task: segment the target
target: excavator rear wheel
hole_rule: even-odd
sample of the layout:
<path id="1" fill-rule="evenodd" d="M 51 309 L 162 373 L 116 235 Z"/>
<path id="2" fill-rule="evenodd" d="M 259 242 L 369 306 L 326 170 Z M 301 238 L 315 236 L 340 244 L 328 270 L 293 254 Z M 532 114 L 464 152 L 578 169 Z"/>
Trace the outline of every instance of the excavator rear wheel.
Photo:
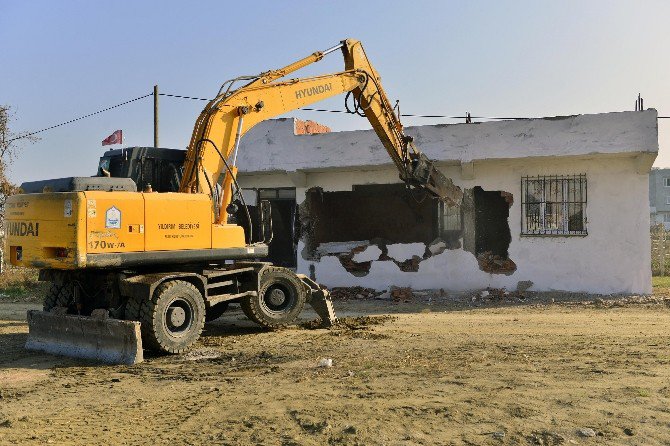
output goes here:
<path id="1" fill-rule="evenodd" d="M 43 306 L 43 311 L 49 312 L 56 307 L 67 307 L 72 311 L 74 308 L 74 287 L 72 282 L 66 282 L 60 285 L 52 283 L 44 299 Z"/>
<path id="2" fill-rule="evenodd" d="M 203 297 L 197 288 L 191 283 L 180 280 L 172 280 L 159 285 L 151 299 L 147 299 L 140 302 L 138 319 L 141 323 L 142 338 L 146 347 L 152 350 L 174 354 L 181 353 L 186 350 L 200 338 L 204 325 L 206 312 Z M 132 308 L 136 304 L 130 304 Z"/>
<path id="3" fill-rule="evenodd" d="M 293 323 L 302 311 L 306 302 L 307 294 L 303 284 L 293 272 L 284 268 L 276 267 L 267 267 L 261 272 L 260 283 L 257 296 L 248 297 L 241 300 L 240 304 L 243 311 L 248 318 L 266 328 L 277 328 Z"/>

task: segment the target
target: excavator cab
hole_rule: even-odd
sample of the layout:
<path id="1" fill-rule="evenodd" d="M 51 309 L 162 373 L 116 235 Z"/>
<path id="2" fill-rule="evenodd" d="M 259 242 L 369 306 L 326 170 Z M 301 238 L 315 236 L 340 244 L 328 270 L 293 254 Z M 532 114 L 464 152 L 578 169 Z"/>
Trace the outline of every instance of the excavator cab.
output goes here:
<path id="1" fill-rule="evenodd" d="M 89 191 L 132 192 L 150 190 L 154 192 L 177 192 L 179 188 L 186 151 L 173 149 L 146 147 L 129 147 L 127 148 L 109 150 L 100 158 L 96 175 L 89 177 L 70 177 L 26 182 L 21 185 L 21 191 L 26 194 Z"/>
<path id="2" fill-rule="evenodd" d="M 182 168 L 186 153 L 186 150 L 146 147 L 130 147 L 126 148 L 109 150 L 100 158 L 97 176 L 107 176 L 115 178 L 131 178 L 135 183 L 138 190 L 143 191 L 150 187 L 155 192 L 178 192 L 182 174 Z"/>

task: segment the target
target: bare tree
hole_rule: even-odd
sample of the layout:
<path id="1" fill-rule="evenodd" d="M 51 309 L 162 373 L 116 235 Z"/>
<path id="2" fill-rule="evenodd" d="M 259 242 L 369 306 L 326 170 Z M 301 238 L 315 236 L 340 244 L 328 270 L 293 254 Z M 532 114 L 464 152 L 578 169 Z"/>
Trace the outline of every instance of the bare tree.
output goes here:
<path id="1" fill-rule="evenodd" d="M 18 188 L 8 179 L 9 167 L 16 158 L 21 147 L 25 143 L 36 142 L 39 138 L 27 132 L 17 133 L 11 131 L 10 125 L 14 117 L 10 106 L 4 105 L 0 105 L 0 239 L 3 233 L 4 223 L 5 200 L 8 196 L 16 192 Z"/>

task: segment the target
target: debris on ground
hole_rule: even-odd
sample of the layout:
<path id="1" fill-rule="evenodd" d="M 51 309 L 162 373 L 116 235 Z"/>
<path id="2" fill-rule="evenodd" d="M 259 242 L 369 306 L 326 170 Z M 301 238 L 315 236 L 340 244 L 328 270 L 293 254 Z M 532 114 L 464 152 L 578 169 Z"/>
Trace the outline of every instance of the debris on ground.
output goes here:
<path id="1" fill-rule="evenodd" d="M 436 291 L 432 290 L 424 291 L 415 291 L 408 287 L 400 287 L 392 286 L 386 291 L 378 291 L 372 288 L 368 288 L 357 286 L 352 287 L 335 287 L 330 290 L 330 296 L 333 301 L 364 300 L 368 300 L 372 299 L 379 300 L 390 300 L 394 302 L 410 302 L 420 297 L 432 301 L 433 297 L 446 297 L 444 290 Z"/>
<path id="2" fill-rule="evenodd" d="M 397 302 L 410 302 L 414 299 L 414 295 L 411 288 L 407 287 L 398 287 L 392 286 L 390 289 L 390 297 L 392 301 Z"/>
<path id="3" fill-rule="evenodd" d="M 492 436 L 496 439 L 503 440 L 505 437 L 505 432 L 501 431 L 497 432 L 493 432 Z"/>
<path id="4" fill-rule="evenodd" d="M 590 428 L 582 428 L 577 431 L 577 432 L 579 436 L 587 438 L 596 436 L 596 433 L 594 429 Z"/>
<path id="5" fill-rule="evenodd" d="M 382 315 L 378 316 L 366 316 L 350 317 L 338 318 L 337 322 L 335 325 L 336 328 L 354 330 L 366 329 L 372 326 L 381 325 L 396 320 L 395 317 L 387 315 Z"/>
<path id="6" fill-rule="evenodd" d="M 519 293 L 524 293 L 530 289 L 533 285 L 533 282 L 529 280 L 524 280 L 526 281 L 519 281 L 517 284 L 516 291 Z"/>
<path id="7" fill-rule="evenodd" d="M 396 320 L 395 317 L 387 315 L 380 315 L 378 316 L 368 316 L 346 317 L 338 318 L 334 325 L 329 329 L 334 330 L 366 330 L 373 326 L 380 325 Z M 300 325 L 301 328 L 309 330 L 324 328 L 319 319 L 306 322 Z"/>
<path id="8" fill-rule="evenodd" d="M 511 301 L 523 301 L 526 297 L 523 292 L 516 291 L 512 292 L 508 291 L 504 288 L 493 288 L 489 287 L 484 290 L 480 291 L 472 296 L 471 302 L 482 301 L 500 302 Z"/>
<path id="9" fill-rule="evenodd" d="M 564 444 L 566 439 L 561 435 L 554 432 L 545 430 L 538 432 L 533 432 L 530 436 L 526 437 L 530 445 L 544 446 L 556 446 Z"/>
<path id="10" fill-rule="evenodd" d="M 321 358 L 318 363 L 317 366 L 317 367 L 322 368 L 328 368 L 333 366 L 333 360 L 330 358 Z"/>
<path id="11" fill-rule="evenodd" d="M 426 304 L 413 289 L 414 301 L 407 304 L 354 299 L 338 304 L 342 322 L 329 330 L 263 330 L 246 320 L 236 304 L 208 329 L 195 349 L 216 350 L 222 355 L 217 360 L 183 361 L 178 355 L 156 355 L 133 367 L 93 367 L 90 363 L 24 352 L 26 325 L 12 305 L 0 305 L 0 443 L 15 444 L 97 444 L 101 431 L 109 444 L 142 444 L 158 419 L 167 420 L 153 443 L 256 444 L 262 442 L 284 444 L 440 444 L 523 445 L 670 444 L 670 431 L 663 422 L 668 416 L 663 402 L 670 394 L 667 346 L 670 311 L 663 296 L 630 298 L 628 307 L 611 310 L 593 306 L 594 295 L 529 292 L 524 302 L 482 300 L 474 310 L 470 292 L 450 292 L 447 300 L 434 303 L 429 314 L 423 314 Z M 76 420 L 84 414 L 106 413 L 108 417 L 90 416 L 73 431 L 72 424 L 53 420 Z M 321 358 L 333 358 L 332 368 L 316 368 Z M 592 428 L 596 437 L 580 437 L 577 429 Z M 605 305 L 621 301 L 621 297 L 601 296 Z M 566 391 L 566 382 L 583 383 Z M 504 439 L 496 438 L 495 432 L 505 433 Z M 384 423 L 376 422 L 382 412 Z M 554 297 L 557 304 L 545 304 Z"/>
<path id="12" fill-rule="evenodd" d="M 221 352 L 217 350 L 213 349 L 193 349 L 181 355 L 181 359 L 187 361 L 195 361 L 211 359 L 216 359 L 221 356 Z"/>
<path id="13" fill-rule="evenodd" d="M 334 301 L 341 300 L 368 299 L 372 299 L 383 294 L 383 291 L 378 291 L 372 288 L 366 288 L 358 286 L 352 287 L 335 287 L 330 290 L 330 298 Z"/>

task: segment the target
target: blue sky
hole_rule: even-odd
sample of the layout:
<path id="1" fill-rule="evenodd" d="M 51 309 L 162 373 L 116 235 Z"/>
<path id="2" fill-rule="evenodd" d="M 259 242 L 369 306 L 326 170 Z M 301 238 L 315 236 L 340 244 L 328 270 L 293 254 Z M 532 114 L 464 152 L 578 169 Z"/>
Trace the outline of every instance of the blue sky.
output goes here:
<path id="1" fill-rule="evenodd" d="M 165 93 L 211 97 L 225 79 L 281 67 L 316 50 L 323 50 L 350 36 L 362 41 L 392 100 L 400 99 L 403 113 L 460 115 L 467 111 L 480 116 L 546 116 L 631 110 L 638 92 L 645 98 L 645 106 L 656 108 L 663 115 L 670 115 L 670 2 L 666 1 L 424 1 L 269 1 L 239 2 L 211 1 L 42 1 L 0 0 L 0 103 L 12 106 L 17 114 L 14 130 L 37 130 L 150 92 L 155 83 Z M 24 146 L 10 173 L 15 181 L 94 174 L 102 149 L 100 141 L 117 129 L 124 129 L 125 145 L 152 145 L 152 101 L 148 98 L 86 120 L 43 133 L 39 142 Z M 161 97 L 161 147 L 184 148 L 188 143 L 194 121 L 204 103 Z M 288 115 L 315 120 L 339 130 L 369 128 L 366 119 L 354 116 L 309 112 L 293 112 Z M 659 121 L 660 151 L 656 166 L 670 166 L 670 119 Z M 300 73 L 304 75 L 333 72 L 343 68 L 338 52 Z M 319 103 L 319 107 L 343 109 L 343 96 Z M 434 119 L 404 119 L 405 126 L 453 121 Z"/>

